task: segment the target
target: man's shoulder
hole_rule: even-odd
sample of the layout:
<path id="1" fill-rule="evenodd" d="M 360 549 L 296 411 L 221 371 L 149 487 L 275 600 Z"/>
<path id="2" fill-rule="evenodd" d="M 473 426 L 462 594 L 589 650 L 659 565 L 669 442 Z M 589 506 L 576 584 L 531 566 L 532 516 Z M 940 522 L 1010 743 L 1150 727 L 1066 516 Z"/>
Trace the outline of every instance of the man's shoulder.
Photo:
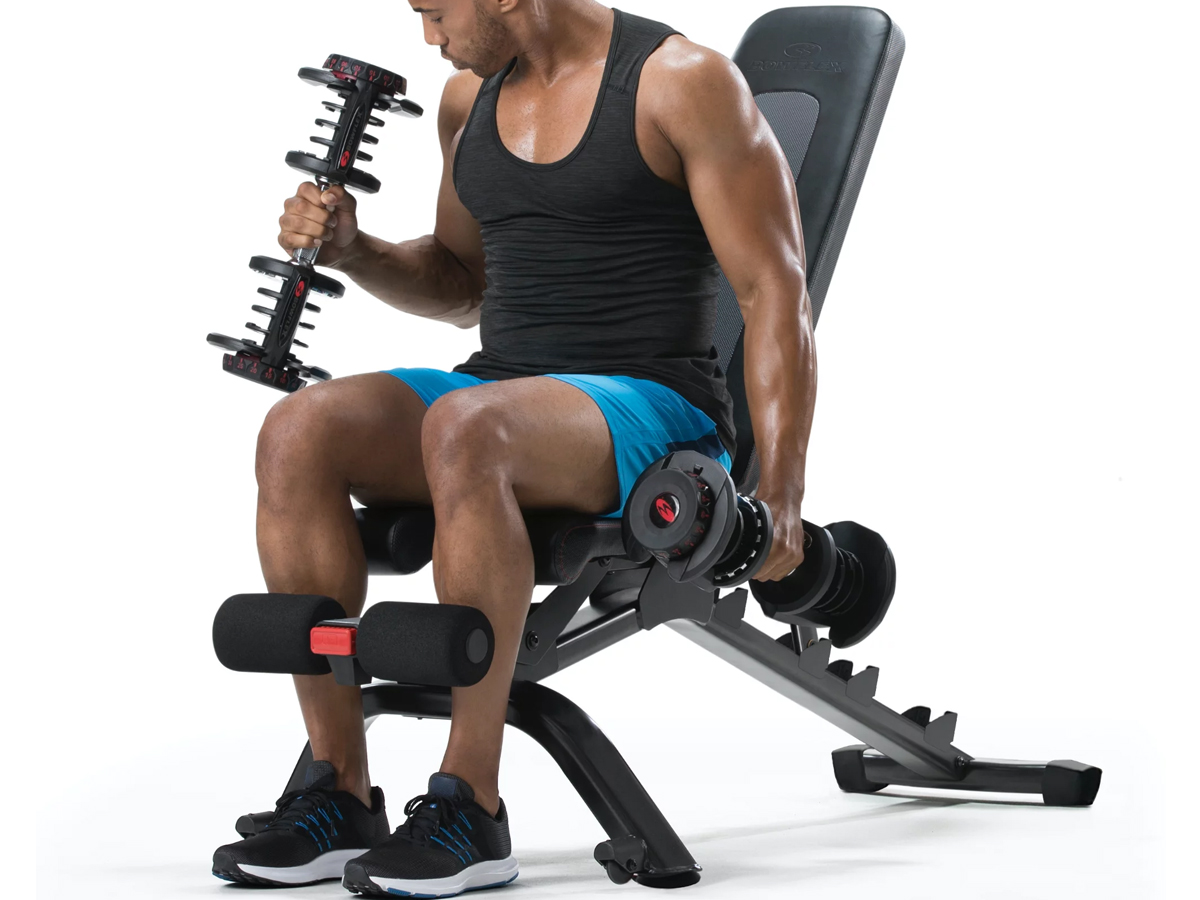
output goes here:
<path id="1" fill-rule="evenodd" d="M 663 125 L 679 120 L 690 121 L 707 112 L 712 119 L 720 119 L 722 103 L 737 106 L 750 96 L 750 90 L 739 69 L 730 58 L 680 35 L 671 35 L 651 54 L 642 68 L 641 82 L 637 92 L 638 107 L 653 115 Z"/>
<path id="2" fill-rule="evenodd" d="M 448 143 L 465 125 L 483 80 L 468 70 L 454 72 L 447 80 L 441 98 L 438 117 L 439 131 L 444 141 Z"/>
<path id="3" fill-rule="evenodd" d="M 680 99 L 692 96 L 698 103 L 708 103 L 745 85 L 745 80 L 732 60 L 715 50 L 694 42 L 679 34 L 669 35 L 647 59 L 641 72 L 641 84 L 646 90 L 639 89 L 639 103 L 657 98 Z"/>

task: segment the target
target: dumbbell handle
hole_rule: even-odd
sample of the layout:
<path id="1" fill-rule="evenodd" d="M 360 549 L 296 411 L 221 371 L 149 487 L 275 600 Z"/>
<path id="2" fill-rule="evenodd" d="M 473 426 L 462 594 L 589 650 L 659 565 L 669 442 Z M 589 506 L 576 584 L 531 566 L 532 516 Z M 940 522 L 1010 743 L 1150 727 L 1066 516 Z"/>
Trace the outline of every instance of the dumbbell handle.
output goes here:
<path id="1" fill-rule="evenodd" d="M 292 257 L 293 261 L 311 266 L 315 265 L 316 259 L 320 248 L 315 246 L 310 248 L 295 248 L 292 252 Z"/>
<path id="2" fill-rule="evenodd" d="M 774 535 L 774 518 L 768 504 L 761 500 L 747 495 L 739 495 L 738 509 L 744 510 L 756 507 L 760 510 L 760 516 L 763 521 L 764 541 L 760 549 L 757 563 L 751 567 L 751 573 L 748 577 L 752 580 L 762 568 L 771 553 Z M 804 548 L 807 552 L 812 547 L 818 533 L 823 530 L 814 524 L 802 519 Z M 791 578 L 809 562 L 806 552 L 806 560 L 776 581 L 777 582 Z M 718 564 L 726 562 L 737 548 L 732 546 L 727 549 L 727 554 Z"/>
<path id="3" fill-rule="evenodd" d="M 292 258 L 294 261 L 304 265 L 314 266 L 319 252 L 319 247 L 314 246 L 309 248 L 295 248 L 292 252 Z M 318 184 L 321 191 L 323 193 L 333 186 L 333 183 L 325 180 L 318 180 Z"/>
<path id="4" fill-rule="evenodd" d="M 815 605 L 818 610 L 831 613 L 836 612 L 843 604 L 856 602 L 862 582 L 862 570 L 860 561 L 853 552 L 839 547 L 829 531 L 802 519 L 805 560 L 785 576 L 765 582 L 759 581 L 755 596 L 762 601 L 764 592 L 778 605 L 782 605 L 774 595 L 777 590 L 788 594 L 788 605 L 795 609 L 807 610 Z M 773 539 L 774 523 L 766 504 L 758 501 L 767 521 L 767 532 Z M 769 555 L 772 543 L 769 538 L 765 552 Z"/>
<path id="5" fill-rule="evenodd" d="M 767 555 L 769 556 L 770 550 L 773 543 L 774 531 L 774 517 L 768 505 L 765 501 L 755 499 L 755 502 L 763 509 L 766 520 L 768 524 L 767 529 L 769 536 L 769 542 L 767 546 Z M 805 547 L 810 546 L 812 539 L 806 530 L 805 533 Z M 795 573 L 799 567 L 796 567 L 783 577 L 785 578 L 789 577 Z M 748 501 L 749 498 L 743 496 L 743 499 Z"/>

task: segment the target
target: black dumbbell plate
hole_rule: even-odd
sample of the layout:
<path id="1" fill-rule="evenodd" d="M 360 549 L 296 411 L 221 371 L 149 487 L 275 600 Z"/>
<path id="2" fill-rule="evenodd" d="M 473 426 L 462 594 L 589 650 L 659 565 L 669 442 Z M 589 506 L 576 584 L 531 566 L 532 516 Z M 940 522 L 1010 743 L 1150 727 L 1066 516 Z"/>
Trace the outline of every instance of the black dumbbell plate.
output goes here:
<path id="1" fill-rule="evenodd" d="M 295 273 L 296 267 L 290 263 L 262 256 L 251 257 L 249 267 L 259 273 L 287 280 Z M 345 288 L 341 283 L 314 270 L 311 275 L 310 290 L 334 298 L 341 298 L 345 292 Z"/>

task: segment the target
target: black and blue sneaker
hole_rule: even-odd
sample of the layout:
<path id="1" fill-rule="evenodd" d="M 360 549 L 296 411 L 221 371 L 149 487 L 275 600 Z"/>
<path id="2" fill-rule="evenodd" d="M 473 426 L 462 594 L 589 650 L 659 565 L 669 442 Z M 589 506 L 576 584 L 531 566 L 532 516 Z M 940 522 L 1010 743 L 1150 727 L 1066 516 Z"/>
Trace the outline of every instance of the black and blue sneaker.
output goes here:
<path id="1" fill-rule="evenodd" d="M 385 840 L 390 832 L 381 789 L 371 788 L 372 805 L 368 809 L 354 794 L 335 790 L 336 771 L 328 761 L 315 761 L 308 766 L 304 788 L 286 793 L 277 802 L 274 814 L 263 830 L 243 840 L 217 848 L 213 858 L 213 875 L 228 881 L 265 886 L 295 886 L 342 878 L 346 863 Z"/>
<path id="2" fill-rule="evenodd" d="M 473 790 L 462 778 L 439 772 L 429 779 L 428 793 L 411 799 L 404 809 L 407 819 L 386 841 L 346 864 L 343 886 L 353 892 L 374 897 L 400 896 L 426 898 L 451 897 L 463 892 L 503 886 L 517 878 L 518 862 L 512 855 L 507 813 L 502 800 L 496 817 L 491 816 L 475 802 Z"/>

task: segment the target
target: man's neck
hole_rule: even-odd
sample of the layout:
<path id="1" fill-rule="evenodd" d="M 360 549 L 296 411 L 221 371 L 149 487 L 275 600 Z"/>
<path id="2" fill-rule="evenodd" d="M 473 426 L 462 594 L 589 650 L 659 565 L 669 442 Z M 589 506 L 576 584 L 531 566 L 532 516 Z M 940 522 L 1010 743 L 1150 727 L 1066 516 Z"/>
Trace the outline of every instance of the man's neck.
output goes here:
<path id="1" fill-rule="evenodd" d="M 556 0 L 550 3 L 538 3 L 525 17 L 509 25 L 518 45 L 517 64 L 511 78 L 518 81 L 529 80 L 543 87 L 550 87 L 562 77 L 570 76 L 581 68 L 593 66 L 598 58 L 606 58 L 615 17 L 612 10 L 593 0 Z"/>

